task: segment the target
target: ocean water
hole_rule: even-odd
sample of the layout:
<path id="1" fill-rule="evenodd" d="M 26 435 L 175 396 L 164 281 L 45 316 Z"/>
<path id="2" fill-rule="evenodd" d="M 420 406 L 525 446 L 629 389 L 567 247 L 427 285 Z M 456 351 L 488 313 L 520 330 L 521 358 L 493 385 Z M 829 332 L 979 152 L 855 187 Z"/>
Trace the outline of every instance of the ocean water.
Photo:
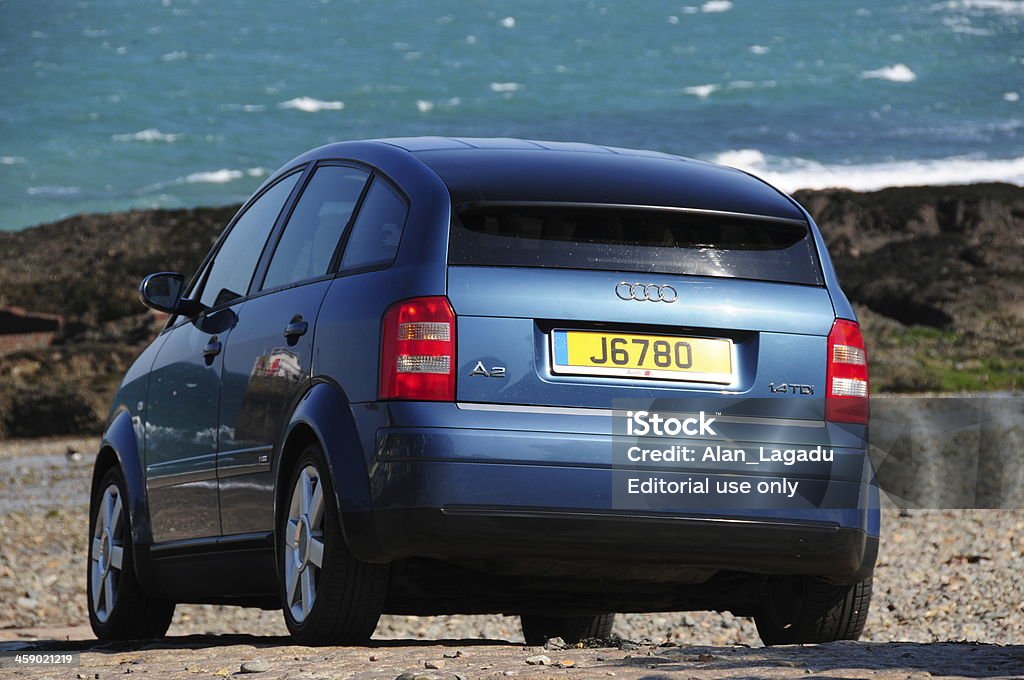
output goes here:
<path id="1" fill-rule="evenodd" d="M 515 2 L 448 0 L 0 0 L 0 229 L 16 229 L 76 213 L 130 208 L 217 205 L 244 199 L 266 174 L 309 147 L 343 139 L 430 134 L 573 140 L 661 150 L 750 168 L 783 188 L 838 186 L 867 189 L 896 185 L 998 180 L 1024 183 L 1024 2 L 1011 0 L 890 1 L 758 0 L 522 0 Z"/>

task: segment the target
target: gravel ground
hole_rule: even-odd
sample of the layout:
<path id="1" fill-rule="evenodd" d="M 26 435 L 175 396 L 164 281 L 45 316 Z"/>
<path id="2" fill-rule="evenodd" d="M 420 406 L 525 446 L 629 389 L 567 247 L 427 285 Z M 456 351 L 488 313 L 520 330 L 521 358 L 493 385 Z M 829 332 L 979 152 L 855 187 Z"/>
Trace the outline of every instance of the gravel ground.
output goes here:
<path id="1" fill-rule="evenodd" d="M 749 678 L 791 679 L 818 678 L 890 680 L 922 680 L 933 677 L 954 678 L 1020 679 L 1024 670 L 1023 648 L 963 643 L 834 643 L 825 645 L 761 648 L 685 645 L 626 644 L 593 648 L 551 649 L 472 640 L 427 644 L 378 642 L 368 647 L 316 648 L 290 646 L 282 639 L 188 637 L 131 647 L 85 648 L 78 666 L 58 669 L 37 667 L 0 671 L 0 677 L 103 679 L 133 674 L 161 680 L 247 676 L 253 673 L 258 680 L 474 680 L 520 677 L 535 680 L 558 678 L 614 678 L 630 680 Z"/>
<path id="2" fill-rule="evenodd" d="M 1024 645 L 1024 511 L 892 511 L 885 511 L 880 559 L 875 577 L 875 595 L 863 640 L 880 642 L 972 641 L 1008 645 Z M 95 439 L 57 439 L 0 443 L 0 589 L 0 629 L 88 626 L 84 590 L 87 496 Z M 615 631 L 622 638 L 689 645 L 759 645 L 752 622 L 717 613 L 619 615 Z M 522 642 L 517 619 L 498 616 L 384 617 L 377 629 L 376 639 L 464 640 L 483 639 Z M 179 605 L 169 635 L 211 635 L 240 633 L 278 636 L 287 634 L 280 613 L 239 608 Z M 17 636 L 16 630 L 1 631 L 8 640 Z"/>

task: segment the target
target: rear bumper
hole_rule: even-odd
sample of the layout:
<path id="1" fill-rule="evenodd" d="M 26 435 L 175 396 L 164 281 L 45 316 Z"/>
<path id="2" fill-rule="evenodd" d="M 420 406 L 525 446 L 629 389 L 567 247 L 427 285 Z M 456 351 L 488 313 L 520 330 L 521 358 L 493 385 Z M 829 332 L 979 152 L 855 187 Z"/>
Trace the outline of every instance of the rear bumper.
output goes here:
<path id="1" fill-rule="evenodd" d="M 363 526 L 362 536 L 373 542 L 352 546 L 363 557 L 385 562 L 406 557 L 425 557 L 463 565 L 496 574 L 693 583 L 704 581 L 719 570 L 768 575 L 804 575 L 825 577 L 837 583 L 855 583 L 871 575 L 877 557 L 878 538 L 859 530 L 832 525 L 674 516 L 652 516 L 538 509 L 519 509 L 463 506 L 438 509 L 409 509 L 346 517 L 346 527 Z"/>
<path id="2" fill-rule="evenodd" d="M 821 424 L 784 426 L 795 441 L 832 440 L 838 453 L 834 464 L 781 467 L 732 465 L 624 470 L 615 464 L 610 416 L 566 414 L 566 410 L 491 414 L 450 404 L 391 404 L 355 413 L 366 454 L 371 510 L 345 513 L 345 532 L 354 554 L 365 561 L 385 562 L 407 558 L 431 558 L 494 573 L 696 583 L 721 570 L 770 575 L 814 575 L 840 582 L 858 582 L 872 573 L 878 549 L 878 498 L 863 445 L 863 432 L 830 432 Z M 777 499 L 716 503 L 695 496 L 652 499 L 621 494 L 624 477 L 646 477 L 652 474 L 672 481 L 698 476 L 755 483 L 783 476 L 824 492 L 781 502 Z M 767 422 L 763 429 L 779 437 L 778 422 Z M 748 435 L 761 425 L 744 423 Z"/>

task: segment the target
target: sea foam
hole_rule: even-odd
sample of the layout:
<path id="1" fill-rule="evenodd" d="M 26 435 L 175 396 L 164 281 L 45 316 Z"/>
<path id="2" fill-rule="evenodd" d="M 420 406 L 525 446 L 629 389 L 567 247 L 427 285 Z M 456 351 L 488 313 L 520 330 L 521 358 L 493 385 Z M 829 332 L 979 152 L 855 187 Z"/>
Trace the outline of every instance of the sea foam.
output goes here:
<path id="1" fill-rule="evenodd" d="M 934 6 L 938 8 L 953 10 L 965 10 L 988 11 L 1010 15 L 1015 14 L 1020 15 L 1024 15 L 1024 1 L 1020 0 L 951 0 Z"/>
<path id="2" fill-rule="evenodd" d="M 200 183 L 223 184 L 231 182 L 246 176 L 253 177 L 262 177 L 267 171 L 263 168 L 258 167 L 245 170 L 229 169 L 221 169 L 213 171 L 207 171 L 192 173 L 186 176 L 183 180 L 184 183 L 191 184 Z"/>
<path id="3" fill-rule="evenodd" d="M 515 82 L 492 82 L 489 86 L 491 91 L 498 93 L 508 93 L 515 92 L 523 88 L 522 84 Z"/>
<path id="4" fill-rule="evenodd" d="M 31 196 L 60 197 L 81 195 L 81 190 L 79 187 L 67 186 L 34 186 L 27 189 L 27 194 Z"/>
<path id="5" fill-rule="evenodd" d="M 717 13 L 729 11 L 733 8 L 733 3 L 729 0 L 709 0 L 701 6 L 701 11 L 707 13 Z"/>
<path id="6" fill-rule="evenodd" d="M 131 141 L 154 142 L 173 142 L 180 138 L 181 134 L 164 133 L 155 128 L 150 128 L 133 133 L 112 135 L 115 141 Z"/>
<path id="7" fill-rule="evenodd" d="M 708 97 L 713 93 L 721 89 L 721 86 L 716 84 L 707 84 L 703 85 L 693 86 L 684 88 L 683 92 L 687 94 L 693 95 L 703 99 Z"/>
<path id="8" fill-rule="evenodd" d="M 862 191 L 870 191 L 893 186 L 909 186 L 963 184 L 983 182 L 1005 182 L 1024 186 L 1024 157 L 1005 159 L 979 159 L 968 157 L 955 157 L 932 160 L 898 161 L 855 165 L 823 164 L 802 158 L 776 158 L 767 156 L 755 148 L 722 152 L 709 160 L 751 172 L 785 191 L 791 192 L 800 189 L 822 189 L 839 187 Z"/>
<path id="9" fill-rule="evenodd" d="M 868 79 L 880 79 L 895 82 L 911 82 L 916 80 L 917 76 L 909 67 L 901 63 L 872 70 L 861 72 L 861 78 Z"/>
<path id="10" fill-rule="evenodd" d="M 342 110 L 346 107 L 343 101 L 325 101 L 303 96 L 279 103 L 278 107 L 284 109 L 293 109 L 305 112 L 317 112 L 323 110 Z"/>
<path id="11" fill-rule="evenodd" d="M 964 16 L 951 16 L 943 19 L 942 23 L 956 33 L 967 35 L 982 36 L 990 36 L 994 34 L 992 30 L 976 28 L 972 25 L 970 17 Z"/>

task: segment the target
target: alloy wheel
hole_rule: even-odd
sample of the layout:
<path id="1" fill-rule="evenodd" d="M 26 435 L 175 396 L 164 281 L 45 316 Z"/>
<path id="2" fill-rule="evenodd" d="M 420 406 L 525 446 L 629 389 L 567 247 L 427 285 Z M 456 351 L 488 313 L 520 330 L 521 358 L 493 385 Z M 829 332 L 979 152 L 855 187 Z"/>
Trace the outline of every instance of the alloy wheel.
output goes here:
<path id="1" fill-rule="evenodd" d="M 110 484 L 105 489 L 96 511 L 90 555 L 91 561 L 90 569 L 92 604 L 96 618 L 101 622 L 106 622 L 113 611 L 124 558 L 124 523 L 122 519 L 122 501 L 118 487 L 114 484 Z"/>
<path id="2" fill-rule="evenodd" d="M 292 492 L 284 538 L 285 552 L 283 560 L 286 591 L 286 603 L 294 620 L 301 623 L 307 618 L 315 602 L 317 586 L 324 555 L 324 509 L 323 488 L 318 470 L 312 465 L 307 465 L 300 472 Z"/>

